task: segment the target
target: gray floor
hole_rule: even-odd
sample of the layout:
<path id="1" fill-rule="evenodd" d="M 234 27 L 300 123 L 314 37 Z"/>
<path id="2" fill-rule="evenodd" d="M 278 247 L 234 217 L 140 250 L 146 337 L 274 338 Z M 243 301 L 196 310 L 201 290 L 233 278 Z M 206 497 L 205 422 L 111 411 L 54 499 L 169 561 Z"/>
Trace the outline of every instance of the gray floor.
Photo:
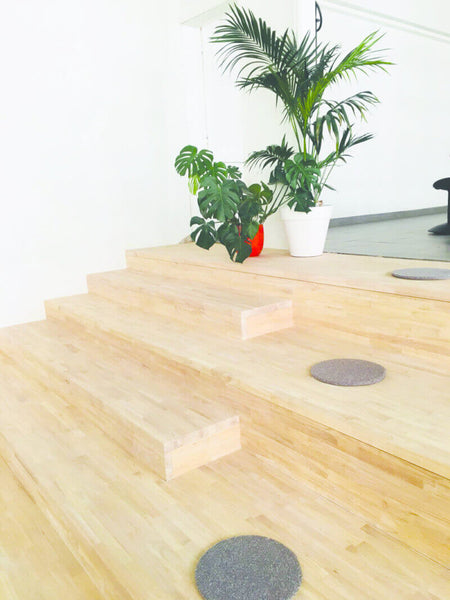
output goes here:
<path id="1" fill-rule="evenodd" d="M 450 261 L 450 235 L 438 236 L 428 233 L 428 229 L 446 221 L 446 214 L 433 214 L 427 215 L 359 224 L 341 225 L 329 228 L 325 251 L 347 254 L 357 254 L 375 256 L 446 261 Z"/>

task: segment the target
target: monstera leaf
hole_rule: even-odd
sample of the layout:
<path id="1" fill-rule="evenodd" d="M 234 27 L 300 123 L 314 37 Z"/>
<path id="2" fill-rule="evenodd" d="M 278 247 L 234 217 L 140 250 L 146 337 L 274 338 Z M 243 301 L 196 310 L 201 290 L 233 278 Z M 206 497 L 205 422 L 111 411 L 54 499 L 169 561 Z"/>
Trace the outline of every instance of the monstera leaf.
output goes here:
<path id="1" fill-rule="evenodd" d="M 192 231 L 191 236 L 192 240 L 200 247 L 208 250 L 217 240 L 217 233 L 215 229 L 215 225 L 213 221 L 207 221 L 200 217 L 196 216 L 191 219 L 190 224 L 191 227 L 197 225 L 197 228 Z"/>
<path id="2" fill-rule="evenodd" d="M 260 185 L 256 183 L 249 186 L 248 190 L 251 194 L 254 200 L 261 204 L 268 204 L 272 201 L 273 197 L 273 191 L 262 181 Z"/>
<path id="3" fill-rule="evenodd" d="M 240 170 L 237 166 L 232 165 L 228 165 L 227 168 L 228 173 L 228 177 L 231 179 L 237 180 L 241 178 L 242 174 Z"/>
<path id="4" fill-rule="evenodd" d="M 208 169 L 204 177 L 211 177 L 215 179 L 218 183 L 222 182 L 226 180 L 228 175 L 228 171 L 227 167 L 224 162 L 214 162 Z M 203 180 L 201 178 L 200 183 L 202 184 Z"/>
<path id="5" fill-rule="evenodd" d="M 205 148 L 199 151 L 195 146 L 187 145 L 180 152 L 175 161 L 175 169 L 181 176 L 188 175 L 188 186 L 191 193 L 195 195 L 198 191 L 200 179 L 206 173 L 210 170 L 213 164 L 213 153 Z"/>
<path id="6" fill-rule="evenodd" d="M 240 263 L 244 262 L 244 260 L 250 256 L 251 250 L 251 245 L 247 242 L 245 237 L 241 233 L 239 226 L 235 223 L 225 223 L 220 226 L 217 232 L 218 240 L 225 246 L 232 261 Z"/>
<path id="7" fill-rule="evenodd" d="M 290 159 L 285 162 L 285 172 L 286 178 L 291 188 L 294 189 L 299 186 L 306 188 L 317 185 L 320 174 L 320 170 L 313 156 L 308 154 L 297 153 L 291 161 Z"/>
<path id="8" fill-rule="evenodd" d="M 213 155 L 211 151 L 204 149 L 198 151 L 195 146 L 187 145 L 180 152 L 175 161 L 175 170 L 182 176 L 187 175 L 188 177 L 197 176 L 201 177 L 211 166 L 213 162 Z"/>
<path id="9" fill-rule="evenodd" d="M 290 191 L 287 195 L 288 200 L 287 205 L 291 208 L 298 212 L 303 212 L 308 213 L 315 204 L 314 197 L 311 191 L 307 189 L 298 188 L 298 189 L 294 191 Z"/>
<path id="10" fill-rule="evenodd" d="M 218 183 L 214 177 L 205 177 L 201 183 L 204 188 L 198 193 L 198 204 L 202 215 L 206 218 L 213 218 L 219 221 L 223 222 L 233 218 L 235 214 L 240 201 L 239 187 L 235 181 L 231 180 L 226 180 Z"/>
<path id="11" fill-rule="evenodd" d="M 252 239 L 258 232 L 260 222 L 259 218 L 261 211 L 261 205 L 258 200 L 258 197 L 251 194 L 241 203 L 238 210 L 238 214 L 241 221 L 240 230 L 241 234 L 245 240 Z M 250 191 L 253 186 L 247 189 Z"/>

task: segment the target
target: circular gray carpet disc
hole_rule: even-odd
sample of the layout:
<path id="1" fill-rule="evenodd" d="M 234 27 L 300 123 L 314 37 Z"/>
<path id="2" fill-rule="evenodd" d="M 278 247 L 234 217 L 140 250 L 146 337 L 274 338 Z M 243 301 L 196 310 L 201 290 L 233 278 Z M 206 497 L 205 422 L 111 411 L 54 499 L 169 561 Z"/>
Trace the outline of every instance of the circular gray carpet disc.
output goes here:
<path id="1" fill-rule="evenodd" d="M 319 381 L 329 384 L 341 386 L 356 386 L 369 385 L 377 383 L 384 379 L 386 372 L 384 367 L 376 363 L 363 360 L 353 359 L 332 359 L 315 364 L 311 369 L 311 375 Z"/>
<path id="2" fill-rule="evenodd" d="M 408 268 L 395 270 L 392 273 L 393 276 L 399 278 L 415 280 L 439 280 L 450 279 L 450 269 L 434 268 Z"/>
<path id="3" fill-rule="evenodd" d="M 292 551 L 280 543 L 270 538 L 259 536 L 238 536 L 221 541 L 209 549 L 199 560 L 195 574 L 196 582 L 198 589 L 205 600 L 290 600 L 297 592 L 301 584 L 302 574 L 298 560 Z"/>

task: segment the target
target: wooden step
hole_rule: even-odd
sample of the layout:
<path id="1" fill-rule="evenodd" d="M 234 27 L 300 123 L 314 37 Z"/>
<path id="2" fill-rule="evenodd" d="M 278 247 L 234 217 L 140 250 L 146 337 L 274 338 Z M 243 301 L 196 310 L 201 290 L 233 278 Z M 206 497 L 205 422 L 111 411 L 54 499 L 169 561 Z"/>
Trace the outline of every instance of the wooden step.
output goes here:
<path id="1" fill-rule="evenodd" d="M 47 519 L 12 473 L 4 461 L 0 457 L 0 509 L 2 517 L 0 521 L 0 599 L 5 600 L 84 600 L 104 600 L 103 596 L 94 586 L 83 569 L 70 552 Z"/>
<path id="2" fill-rule="evenodd" d="M 87 279 L 89 292 L 138 309 L 189 323 L 193 328 L 205 324 L 218 334 L 224 334 L 234 338 L 246 339 L 293 326 L 293 313 L 292 300 L 274 297 L 257 291 L 231 290 L 219 285 L 203 284 L 144 273 L 128 269 L 126 270 L 89 275 Z"/>
<path id="3" fill-rule="evenodd" d="M 304 457 L 312 451 L 309 479 L 325 494 L 342 502 L 377 522 L 397 538 L 440 561 L 449 559 L 447 498 L 450 488 L 450 451 L 447 432 L 448 412 L 448 377 L 407 364 L 401 355 L 349 342 L 333 334 L 327 337 L 309 328 L 292 328 L 247 341 L 244 346 L 225 339 L 212 339 L 208 331 L 196 330 L 95 297 L 85 295 L 48 302 L 47 308 L 50 318 L 61 320 L 127 352 L 132 351 L 144 363 L 155 361 L 155 355 L 173 369 L 180 369 L 196 381 L 222 388 L 227 396 L 227 403 L 240 415 L 244 443 L 259 453 L 271 455 L 277 447 L 276 457 L 297 474 Z M 310 366 L 318 361 L 337 357 L 360 358 L 382 363 L 387 369 L 387 378 L 377 385 L 360 388 L 342 388 L 321 384 L 308 375 Z M 386 493 L 393 494 L 393 504 L 385 503 Z M 331 463 L 336 479 L 327 476 Z M 266 440 L 262 450 L 258 439 Z M 424 398 L 432 398 L 432 403 L 424 402 Z"/>
<path id="4" fill-rule="evenodd" d="M 380 597 L 408 600 L 415 598 L 447 600 L 450 586 L 448 571 L 372 526 L 369 522 L 310 490 L 306 484 L 283 473 L 273 461 L 261 461 L 246 452 L 232 455 L 168 483 L 140 467 L 124 452 L 59 396 L 23 376 L 0 355 L 0 391 L 6 402 L 0 403 L 0 450 L 30 496 L 51 518 L 63 540 L 77 557 L 105 599 L 112 600 L 199 600 L 192 575 L 199 556 L 215 542 L 231 535 L 252 534 L 274 537 L 292 549 L 298 555 L 304 574 L 301 595 L 312 600 L 374 600 Z M 20 600 L 36 600 L 37 590 L 32 588 L 19 596 Z M 86 589 L 86 599 L 98 597 Z M 26 570 L 22 575 L 26 585 L 28 574 Z"/>
<path id="5" fill-rule="evenodd" d="M 285 297 L 290 293 L 294 303 L 294 320 L 300 325 L 306 321 L 320 331 L 330 330 L 350 342 L 366 344 L 409 357 L 417 365 L 428 365 L 430 369 L 446 374 L 448 368 L 446 359 L 450 353 L 450 281 L 414 281 L 397 279 L 391 276 L 392 269 L 430 266 L 429 261 L 424 261 L 330 254 L 309 258 L 291 258 L 285 251 L 265 250 L 261 256 L 238 265 L 229 261 L 222 248 L 214 247 L 207 253 L 192 244 L 127 251 L 127 262 L 130 267 L 152 274 L 163 274 L 207 283 L 213 281 L 230 286 L 244 286 L 246 281 L 259 289 L 270 287 L 271 291 Z M 448 269 L 448 264 L 432 262 L 432 266 Z"/>
<path id="6" fill-rule="evenodd" d="M 28 377 L 33 375 L 45 385 L 61 394 L 77 408 L 84 410 L 99 427 L 119 444 L 150 467 L 161 477 L 168 480 L 223 456 L 240 448 L 239 416 L 222 403 L 220 390 L 212 398 L 200 388 L 187 384 L 185 376 L 181 373 L 160 365 L 143 366 L 131 358 L 127 359 L 110 349 L 97 346 L 54 323 L 42 321 L 0 330 L 0 350 L 12 357 Z"/>
<path id="7" fill-rule="evenodd" d="M 235 274 L 235 282 L 239 281 L 241 286 L 256 281 L 272 283 L 276 288 L 291 290 L 289 285 L 301 281 L 371 291 L 375 291 L 402 295 L 406 297 L 426 298 L 446 302 L 450 301 L 450 280 L 424 281 L 398 279 L 391 276 L 391 272 L 396 269 L 412 267 L 422 268 L 431 267 L 448 269 L 448 262 L 410 260 L 368 256 L 326 253 L 320 256 L 307 258 L 291 257 L 286 250 L 266 249 L 260 257 L 247 260 L 241 264 L 230 261 L 224 248 L 217 244 L 207 252 L 193 244 L 179 245 L 128 250 L 126 254 L 128 266 L 135 269 L 184 279 L 188 277 L 198 281 L 215 281 L 220 284 L 223 276 L 228 284 L 232 279 L 226 280 L 229 273 Z"/>

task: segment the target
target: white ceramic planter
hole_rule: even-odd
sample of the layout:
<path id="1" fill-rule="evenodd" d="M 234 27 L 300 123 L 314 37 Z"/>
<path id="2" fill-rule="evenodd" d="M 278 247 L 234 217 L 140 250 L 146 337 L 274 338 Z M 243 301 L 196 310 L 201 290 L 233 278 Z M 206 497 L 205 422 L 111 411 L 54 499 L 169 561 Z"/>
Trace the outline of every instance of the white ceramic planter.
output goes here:
<path id="1" fill-rule="evenodd" d="M 323 253 L 326 237 L 332 212 L 332 207 L 328 205 L 313 207 L 309 213 L 297 212 L 286 206 L 281 208 L 281 218 L 284 224 L 288 240 L 289 249 L 291 256 L 301 257 L 318 256 Z"/>

